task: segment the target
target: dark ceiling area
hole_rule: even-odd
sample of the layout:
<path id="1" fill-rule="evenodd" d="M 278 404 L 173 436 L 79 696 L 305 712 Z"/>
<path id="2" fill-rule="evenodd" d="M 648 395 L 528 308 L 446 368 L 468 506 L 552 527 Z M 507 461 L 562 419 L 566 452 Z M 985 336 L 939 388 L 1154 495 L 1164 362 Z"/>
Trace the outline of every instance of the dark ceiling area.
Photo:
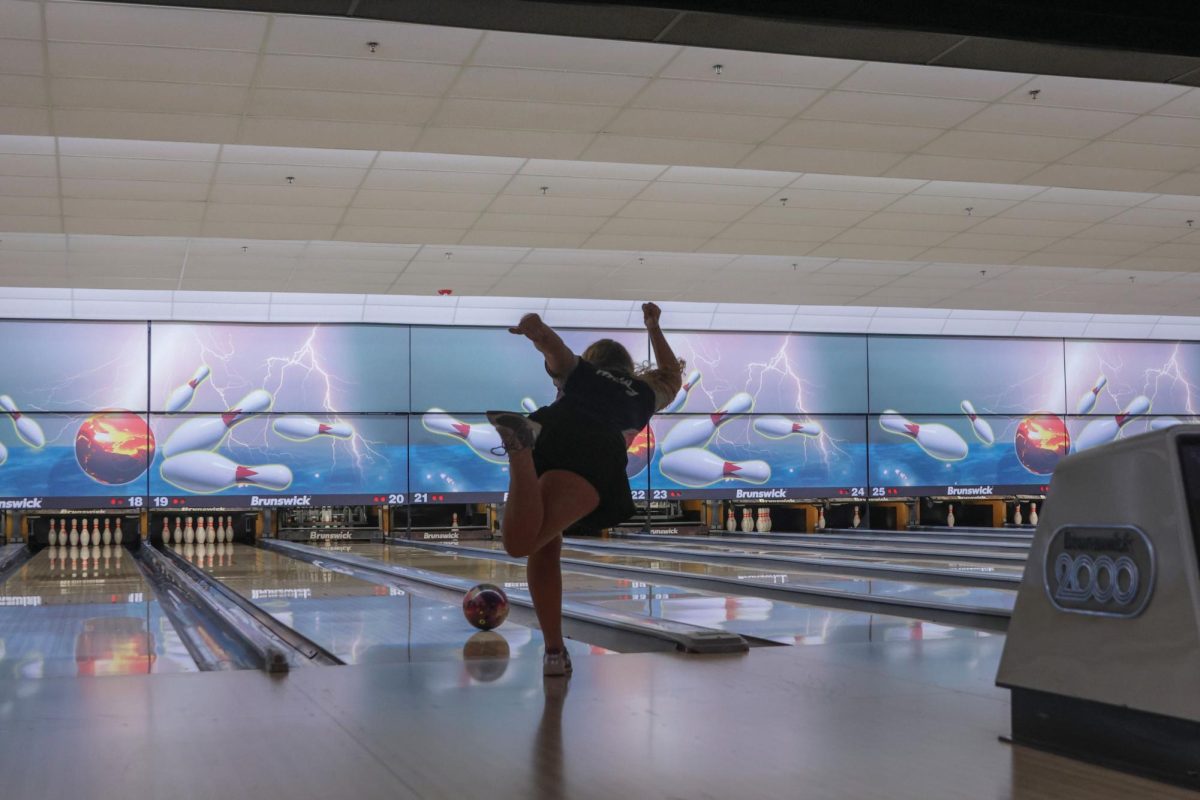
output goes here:
<path id="1" fill-rule="evenodd" d="M 562 0 L 208 0 L 148 0 L 145 4 L 358 18 L 555 35 L 654 42 L 701 47 L 1083 77 L 1200 85 L 1200 13 L 1195 2 L 1122 3 L 1015 0 L 926 0 L 922 2 L 864 2 L 852 0 L 742 0 L 735 2 L 716 0 L 612 0 L 602 3 Z"/>

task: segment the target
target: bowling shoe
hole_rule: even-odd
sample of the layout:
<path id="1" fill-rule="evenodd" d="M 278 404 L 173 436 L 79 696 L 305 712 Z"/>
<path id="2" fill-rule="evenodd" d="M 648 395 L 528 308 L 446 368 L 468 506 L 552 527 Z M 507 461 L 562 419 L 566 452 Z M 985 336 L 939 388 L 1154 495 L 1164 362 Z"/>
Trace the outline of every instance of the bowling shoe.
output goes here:
<path id="1" fill-rule="evenodd" d="M 499 411 L 488 411 L 486 416 L 501 438 L 503 448 L 494 448 L 492 452 L 496 455 L 510 454 L 532 448 L 541 428 L 539 424 L 530 420 L 524 416 L 513 412 Z"/>
<path id="2" fill-rule="evenodd" d="M 543 667 L 543 673 L 545 677 L 560 677 L 569 676 L 572 671 L 572 666 L 570 657 L 566 650 L 565 649 L 558 651 L 547 651 L 544 656 Z"/>

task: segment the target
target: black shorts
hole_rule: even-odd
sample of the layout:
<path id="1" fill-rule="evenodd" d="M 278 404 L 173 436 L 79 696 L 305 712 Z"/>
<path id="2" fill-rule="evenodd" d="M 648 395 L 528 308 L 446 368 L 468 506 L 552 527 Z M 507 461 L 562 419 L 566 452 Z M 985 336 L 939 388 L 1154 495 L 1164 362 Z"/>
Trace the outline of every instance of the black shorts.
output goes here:
<path id="1" fill-rule="evenodd" d="M 599 496 L 599 506 L 578 522 L 584 527 L 607 528 L 628 520 L 636 511 L 626 473 L 627 449 L 623 435 L 617 430 L 599 424 L 591 418 L 565 410 L 546 407 L 532 413 L 529 417 L 543 426 L 533 449 L 534 466 L 539 476 L 550 470 L 565 470 L 579 475 L 595 488 Z"/>

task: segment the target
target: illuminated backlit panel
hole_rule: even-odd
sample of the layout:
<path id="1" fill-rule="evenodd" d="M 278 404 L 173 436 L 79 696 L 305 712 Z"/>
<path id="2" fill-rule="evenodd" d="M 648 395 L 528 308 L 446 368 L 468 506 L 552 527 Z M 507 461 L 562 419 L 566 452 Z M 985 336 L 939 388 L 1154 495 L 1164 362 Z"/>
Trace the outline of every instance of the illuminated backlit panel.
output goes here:
<path id="1" fill-rule="evenodd" d="M 248 404 L 258 411 L 316 414 L 393 413 L 408 410 L 408 364 L 409 328 L 402 326 L 344 325 L 248 325 L 155 323 L 151 330 L 151 408 L 157 413 L 179 414 L 225 412 Z"/>
<path id="2" fill-rule="evenodd" d="M 461 328 L 416 327 L 412 329 L 412 400 L 414 413 L 436 409 L 460 413 L 478 413 L 495 409 L 519 410 L 548 404 L 555 399 L 556 390 L 544 367 L 544 359 L 529 340 L 500 328 Z M 580 355 L 590 343 L 602 338 L 612 338 L 627 348 L 636 365 L 647 360 L 647 336 L 643 330 L 561 330 L 560 334 L 568 348 Z"/>
<path id="3" fill-rule="evenodd" d="M 1094 340 L 1096 341 L 1066 341 L 1066 370 L 1068 410 L 1073 414 L 1115 417 L 1122 414 L 1137 416 L 1148 414 L 1181 416 L 1200 414 L 1200 344 L 1175 342 L 1126 342 Z"/>
<path id="4" fill-rule="evenodd" d="M 146 323 L 86 322 L 60 321 L 52 322 L 0 321 L 0 357 L 5 368 L 0 394 L 12 401 L 0 400 L 0 411 L 82 413 L 108 409 L 122 409 L 143 413 L 147 408 L 147 327 Z"/>
<path id="5" fill-rule="evenodd" d="M 159 445 L 150 469 L 150 504 L 159 510 L 177 507 L 306 507 L 310 506 L 403 503 L 407 492 L 407 418 L 402 415 L 335 415 L 265 414 L 246 417 L 227 427 L 225 418 L 218 414 L 177 416 L 153 415 L 152 426 Z"/>
<path id="6" fill-rule="evenodd" d="M 648 479 L 650 500 L 701 499 L 785 500 L 824 497 L 865 497 L 867 469 L 864 416 L 748 415 L 717 419 L 712 415 L 688 415 L 657 416 L 651 425 L 654 435 L 650 464 L 639 471 L 645 460 L 631 457 L 629 470 L 636 500 Z"/>
<path id="7" fill-rule="evenodd" d="M 156 442 L 144 415 L 122 410 L 89 414 L 26 414 L 16 420 L 0 416 L 0 501 L 7 507 L 33 510 L 44 509 L 101 508 L 124 509 L 141 507 L 147 492 L 147 466 L 154 453 Z"/>
<path id="8" fill-rule="evenodd" d="M 499 436 L 481 414 L 455 414 L 435 410 L 410 416 L 410 499 L 411 504 L 481 502 L 501 502 L 508 489 L 508 464 L 506 455 L 494 453 L 493 448 L 500 448 Z"/>
<path id="9" fill-rule="evenodd" d="M 664 413 L 704 413 L 732 407 L 739 411 L 748 407 L 755 413 L 781 414 L 830 413 L 862 414 L 867 411 L 866 359 L 867 347 L 865 337 L 847 335 L 668 332 L 667 338 L 677 356 L 686 361 L 684 388 Z"/>
<path id="10" fill-rule="evenodd" d="M 941 496 L 984 497 L 1014 493 L 1045 494 L 1055 467 L 1071 450 L 1072 423 L 1061 415 L 1045 413 L 1016 416 L 978 415 L 973 419 L 962 413 L 955 415 L 872 415 L 868 425 L 871 497 L 936 495 Z"/>
<path id="11" fill-rule="evenodd" d="M 1043 412 L 1065 414 L 1063 341 L 1059 340 L 929 337 L 872 336 L 869 341 L 870 410 L 873 414 L 894 411 L 904 414 L 975 414 L 1018 415 Z"/>

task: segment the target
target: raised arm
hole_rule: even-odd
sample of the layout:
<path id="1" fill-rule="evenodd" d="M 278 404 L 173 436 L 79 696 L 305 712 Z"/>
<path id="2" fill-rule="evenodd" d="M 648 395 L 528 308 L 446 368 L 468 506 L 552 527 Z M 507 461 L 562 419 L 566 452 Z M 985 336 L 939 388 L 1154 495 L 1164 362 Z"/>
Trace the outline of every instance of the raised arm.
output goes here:
<path id="1" fill-rule="evenodd" d="M 544 356 L 549 373 L 555 378 L 565 378 L 575 366 L 578 358 L 565 344 L 555 331 L 541 320 L 537 314 L 531 313 L 523 316 L 517 326 L 509 328 L 509 332 L 518 335 L 522 335 L 529 339 Z"/>
<path id="2" fill-rule="evenodd" d="M 654 354 L 657 368 L 643 376 L 652 384 L 660 400 L 659 409 L 668 404 L 682 386 L 682 371 L 680 363 L 666 339 L 659 325 L 661 310 L 655 303 L 643 303 L 644 320 Z"/>

